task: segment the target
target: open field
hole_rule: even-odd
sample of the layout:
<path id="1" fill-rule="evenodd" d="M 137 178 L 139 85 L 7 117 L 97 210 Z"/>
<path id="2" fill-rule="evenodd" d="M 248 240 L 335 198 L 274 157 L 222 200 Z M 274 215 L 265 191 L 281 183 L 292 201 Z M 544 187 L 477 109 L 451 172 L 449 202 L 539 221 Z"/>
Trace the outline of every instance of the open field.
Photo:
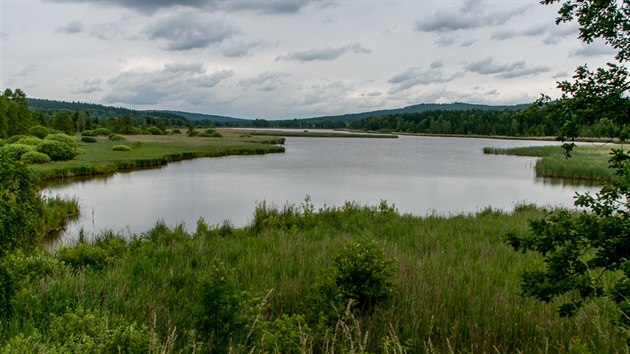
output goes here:
<path id="1" fill-rule="evenodd" d="M 164 352 L 207 352 L 212 348 L 220 352 L 273 352 L 274 345 L 283 352 L 392 352 L 467 353 L 629 352 L 625 338 L 609 321 L 616 316 L 614 306 L 602 301 L 589 304 L 574 318 L 559 318 L 554 303 L 546 304 L 519 295 L 520 273 L 542 265 L 535 255 L 517 253 L 503 242 L 507 232 L 524 232 L 529 220 L 544 215 L 542 210 L 528 206 L 519 207 L 511 214 L 487 210 L 475 215 L 414 217 L 398 214 L 391 206 L 362 207 L 352 204 L 315 211 L 305 203 L 304 207 L 258 207 L 250 227 L 235 229 L 228 224 L 209 226 L 200 221 L 195 233 L 187 234 L 182 229 L 159 224 L 128 244 L 112 236 L 96 244 L 80 244 L 75 248 L 58 250 L 56 255 L 19 255 L 8 260 L 19 265 L 37 264 L 43 271 L 21 280 L 14 300 L 15 313 L 3 326 L 0 349 L 10 343 L 14 348 L 29 351 L 47 346 L 62 345 L 74 337 L 74 345 L 87 336 L 98 343 L 100 332 L 111 341 L 147 336 L 145 350 Z M 361 237 L 376 241 L 386 260 L 394 260 L 393 295 L 371 311 L 350 313 L 331 323 L 321 320 L 335 311 L 317 299 L 318 287 L 340 250 Z M 209 313 L 228 327 L 212 327 L 213 336 L 201 329 L 208 326 Z M 89 324 L 104 326 L 116 331 L 90 330 Z M 221 302 L 208 302 L 208 291 Z M 55 331 L 70 331 L 72 338 Z M 68 321 L 61 328 L 60 319 Z"/>
<path id="2" fill-rule="evenodd" d="M 55 178 L 112 173 L 117 171 L 143 168 L 162 165 L 172 161 L 202 157 L 215 157 L 229 155 L 246 155 L 284 152 L 284 148 L 277 145 L 285 143 L 283 138 L 276 138 L 241 137 L 237 134 L 228 132 L 222 137 L 189 137 L 184 134 L 180 135 L 133 135 L 125 136 L 125 141 L 112 141 L 104 137 L 98 137 L 96 143 L 81 143 L 80 148 L 84 151 L 72 160 L 53 162 L 37 165 L 31 165 L 31 170 L 43 180 Z M 126 145 L 131 147 L 131 151 L 112 151 L 115 145 Z"/>
<path id="3" fill-rule="evenodd" d="M 612 181 L 616 178 L 608 167 L 608 161 L 611 148 L 618 148 L 619 146 L 608 144 L 606 145 L 577 145 L 571 153 L 571 157 L 567 158 L 563 149 L 557 146 L 518 147 L 516 148 L 498 148 L 488 147 L 484 148 L 484 153 L 489 154 L 493 154 L 540 157 L 535 167 L 537 177 L 547 177 L 588 180 L 604 182 Z"/>

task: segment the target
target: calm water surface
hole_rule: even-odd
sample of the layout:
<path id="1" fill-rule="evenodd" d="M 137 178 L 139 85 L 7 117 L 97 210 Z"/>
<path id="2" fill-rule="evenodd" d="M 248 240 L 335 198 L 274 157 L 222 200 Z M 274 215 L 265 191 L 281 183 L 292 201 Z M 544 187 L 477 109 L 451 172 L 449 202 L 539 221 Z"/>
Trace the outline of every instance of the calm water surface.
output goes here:
<path id="1" fill-rule="evenodd" d="M 398 139 L 308 138 L 286 138 L 286 153 L 257 156 L 233 156 L 218 158 L 205 158 L 172 163 L 162 168 L 115 174 L 109 177 L 78 181 L 48 187 L 43 194 L 77 197 L 81 205 L 82 218 L 72 224 L 62 238 L 62 242 L 76 238 L 81 229 L 89 236 L 106 229 L 132 234 L 149 230 L 160 218 L 170 225 L 184 222 L 189 230 L 195 227 L 196 222 L 201 216 L 210 224 L 217 224 L 229 219 L 234 225 L 242 226 L 250 222 L 256 203 L 264 201 L 281 207 L 287 203 L 300 204 L 308 194 L 316 207 L 338 205 L 348 201 L 372 205 L 384 200 L 396 206 L 400 212 L 421 215 L 433 213 L 449 214 L 478 211 L 489 206 L 506 210 L 512 209 L 515 204 L 525 202 L 538 204 L 572 206 L 574 192 L 596 191 L 595 187 L 566 186 L 561 183 L 548 183 L 535 177 L 533 168 L 536 159 L 510 156 L 483 155 L 483 146 L 504 147 L 555 144 L 550 142 L 459 138 L 419 137 L 402 137 Z"/>

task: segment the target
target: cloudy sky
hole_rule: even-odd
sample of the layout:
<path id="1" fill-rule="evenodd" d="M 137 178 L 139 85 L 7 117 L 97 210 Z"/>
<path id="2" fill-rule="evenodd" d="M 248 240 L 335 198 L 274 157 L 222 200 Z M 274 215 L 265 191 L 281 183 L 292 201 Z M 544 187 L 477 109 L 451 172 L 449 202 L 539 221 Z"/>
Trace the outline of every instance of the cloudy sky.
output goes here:
<path id="1" fill-rule="evenodd" d="M 556 7 L 539 5 L 538 1 L 424 0 L 384 1 L 372 0 L 266 1 L 194 0 L 0 0 L 0 88 L 22 88 L 29 97 L 88 102 L 142 109 L 169 109 L 248 118 L 285 119 L 358 112 L 436 102 L 440 103 L 461 102 L 495 104 L 529 103 L 543 93 L 558 97 L 555 81 L 569 78 L 577 64 L 601 65 L 615 53 L 599 43 L 585 46 L 577 38 L 577 27 L 572 24 L 555 25 Z"/>

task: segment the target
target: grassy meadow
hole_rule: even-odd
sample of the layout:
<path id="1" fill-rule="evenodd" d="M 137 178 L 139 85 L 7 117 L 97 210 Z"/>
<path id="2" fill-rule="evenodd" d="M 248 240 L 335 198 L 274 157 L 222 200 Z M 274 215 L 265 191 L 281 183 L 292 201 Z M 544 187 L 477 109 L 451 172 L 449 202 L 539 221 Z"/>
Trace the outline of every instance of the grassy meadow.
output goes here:
<path id="1" fill-rule="evenodd" d="M 43 180 L 64 177 L 110 173 L 122 170 L 136 169 L 162 165 L 172 161 L 202 157 L 214 157 L 230 155 L 262 154 L 284 152 L 284 148 L 278 145 L 284 143 L 284 139 L 279 137 L 270 138 L 246 136 L 229 130 L 221 131 L 222 137 L 190 137 L 185 134 L 163 135 L 130 135 L 124 136 L 124 140 L 110 140 L 106 137 L 96 137 L 96 143 L 80 143 L 81 153 L 71 160 L 50 162 L 45 164 L 31 165 L 31 170 Z M 130 147 L 131 151 L 114 151 L 114 146 L 123 145 Z"/>
<path id="2" fill-rule="evenodd" d="M 546 211 L 530 206 L 519 206 L 511 213 L 489 210 L 472 215 L 418 217 L 400 214 L 386 203 L 371 208 L 352 204 L 314 210 L 307 201 L 301 206 L 276 207 L 259 205 L 249 226 L 237 229 L 228 224 L 208 226 L 201 219 L 194 233 L 186 233 L 181 226 L 158 225 L 130 241 L 111 234 L 92 244 L 80 243 L 73 248 L 61 248 L 51 255 L 38 252 L 14 254 L 5 260 L 14 269 L 17 287 L 12 316 L 1 326 L 0 352 L 48 352 L 52 349 L 82 352 L 91 348 L 100 351 L 187 353 L 215 352 L 222 353 L 535 353 L 628 353 L 627 338 L 611 322 L 616 307 L 602 301 L 589 304 L 573 318 L 560 318 L 553 303 L 547 304 L 520 296 L 520 273 L 541 266 L 541 260 L 532 254 L 518 254 L 503 242 L 507 232 L 526 232 L 529 219 L 541 217 Z M 364 239 L 375 241 L 384 258 L 351 258 L 359 270 L 388 262 L 394 265 L 391 279 L 392 295 L 364 311 L 337 308 L 322 285 L 346 246 Z"/>
<path id="3" fill-rule="evenodd" d="M 588 180 L 603 182 L 614 181 L 616 177 L 608 167 L 608 161 L 610 157 L 611 148 L 618 148 L 618 146 L 606 144 L 604 145 L 577 145 L 571 153 L 571 157 L 567 158 L 563 149 L 557 146 L 540 146 L 508 148 L 500 148 L 488 147 L 484 148 L 484 153 L 506 155 L 540 157 L 535 166 L 536 176 L 541 177 L 547 177 Z"/>

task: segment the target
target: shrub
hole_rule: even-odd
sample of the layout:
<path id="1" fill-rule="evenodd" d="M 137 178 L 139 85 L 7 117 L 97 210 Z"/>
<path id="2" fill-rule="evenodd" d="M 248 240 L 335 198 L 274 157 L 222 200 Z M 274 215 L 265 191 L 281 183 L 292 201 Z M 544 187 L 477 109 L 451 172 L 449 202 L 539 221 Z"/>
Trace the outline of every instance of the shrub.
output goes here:
<path id="1" fill-rule="evenodd" d="M 97 139 L 95 137 L 91 136 L 82 136 L 81 139 L 82 142 L 89 143 L 96 143 L 97 141 Z"/>
<path id="2" fill-rule="evenodd" d="M 13 308 L 12 303 L 12 299 L 16 289 L 14 282 L 14 278 L 9 268 L 2 262 L 0 262 L 0 319 L 4 319 L 9 318 L 12 312 Z"/>
<path id="3" fill-rule="evenodd" d="M 34 147 L 30 145 L 18 144 L 9 144 L 0 148 L 0 151 L 10 157 L 16 160 L 20 160 L 21 156 L 28 152 L 33 150 L 35 148 Z"/>
<path id="4" fill-rule="evenodd" d="M 197 134 L 197 136 L 202 137 L 222 137 L 222 134 L 213 129 L 206 129 L 204 132 Z"/>
<path id="5" fill-rule="evenodd" d="M 32 126 L 29 130 L 29 134 L 38 138 L 43 139 L 49 134 L 49 130 L 45 127 L 40 125 Z"/>
<path id="6" fill-rule="evenodd" d="M 23 163 L 12 159 L 0 151 L 0 256 L 18 246 L 32 245 L 36 242 L 42 229 L 43 203 L 37 189 L 36 180 Z"/>
<path id="7" fill-rule="evenodd" d="M 232 274 L 221 263 L 217 263 L 211 267 L 209 272 L 202 280 L 202 287 L 201 306 L 197 315 L 197 325 L 199 332 L 207 336 L 214 346 L 210 351 L 215 352 L 226 352 L 230 342 L 239 342 L 238 338 L 244 336 L 247 325 L 253 322 L 253 306 L 248 300 L 247 292 L 240 291 Z"/>
<path id="8" fill-rule="evenodd" d="M 20 160 L 25 163 L 28 164 L 37 164 L 46 163 L 51 161 L 51 158 L 47 155 L 43 153 L 35 151 L 28 151 L 21 156 Z"/>
<path id="9" fill-rule="evenodd" d="M 112 147 L 113 152 L 114 151 L 132 151 L 132 148 L 130 146 L 126 145 L 116 145 Z"/>
<path id="10" fill-rule="evenodd" d="M 111 134 L 110 130 L 100 127 L 102 128 L 97 128 L 93 130 L 93 135 L 96 136 L 108 136 Z"/>
<path id="11" fill-rule="evenodd" d="M 110 134 L 108 137 L 109 140 L 114 141 L 125 141 L 126 139 L 123 135 L 117 134 Z"/>
<path id="12" fill-rule="evenodd" d="M 81 136 L 95 136 L 95 132 L 92 130 L 85 130 L 81 132 Z"/>
<path id="13" fill-rule="evenodd" d="M 180 129 L 174 129 L 169 132 L 172 134 L 181 134 L 181 133 Z"/>
<path id="14" fill-rule="evenodd" d="M 45 138 L 46 140 L 62 142 L 74 149 L 78 148 L 78 145 L 77 140 L 75 137 L 67 135 L 68 134 L 59 133 L 55 133 L 57 134 L 50 134 Z"/>
<path id="15" fill-rule="evenodd" d="M 77 152 L 74 148 L 65 143 L 59 141 L 53 140 L 46 140 L 37 146 L 36 150 L 41 153 L 48 155 L 53 161 L 60 161 L 71 160 L 76 156 Z"/>
<path id="16" fill-rule="evenodd" d="M 42 141 L 40 138 L 34 137 L 24 137 L 26 138 L 22 138 L 15 143 L 17 144 L 21 144 L 26 145 L 35 146 L 39 145 Z"/>
<path id="17" fill-rule="evenodd" d="M 21 139 L 24 138 L 29 137 L 26 135 L 14 135 L 5 139 L 5 143 L 7 144 L 11 144 L 15 143 Z"/>
<path id="18" fill-rule="evenodd" d="M 108 262 L 107 255 L 102 249 L 93 246 L 87 243 L 80 243 L 73 247 L 67 247 L 61 248 L 57 251 L 56 256 L 57 259 L 74 268 L 89 267 L 95 269 L 104 269 Z"/>
<path id="19" fill-rule="evenodd" d="M 351 309 L 366 312 L 373 310 L 376 306 L 389 300 L 393 293 L 392 279 L 396 268 L 394 260 L 385 260 L 383 252 L 375 241 L 364 238 L 359 238 L 350 241 L 333 260 L 333 267 L 327 270 L 316 287 L 313 299 L 315 303 L 313 309 L 318 316 L 324 315 L 330 320 L 335 321 L 342 317 L 344 308 L 350 303 Z"/>
<path id="20" fill-rule="evenodd" d="M 152 339 L 149 331 L 144 324 L 130 323 L 122 317 L 86 310 L 80 308 L 74 311 L 67 312 L 60 316 L 52 315 L 48 325 L 43 332 L 45 336 L 36 330 L 28 336 L 21 333 L 9 340 L 6 346 L 0 349 L 4 353 L 26 353 L 33 352 L 44 353 L 48 352 L 55 353 L 146 353 L 151 352 Z"/>
<path id="21" fill-rule="evenodd" d="M 148 126 L 150 127 L 146 128 L 147 132 L 148 132 L 152 135 L 163 135 L 164 133 L 162 130 L 155 126 Z"/>

